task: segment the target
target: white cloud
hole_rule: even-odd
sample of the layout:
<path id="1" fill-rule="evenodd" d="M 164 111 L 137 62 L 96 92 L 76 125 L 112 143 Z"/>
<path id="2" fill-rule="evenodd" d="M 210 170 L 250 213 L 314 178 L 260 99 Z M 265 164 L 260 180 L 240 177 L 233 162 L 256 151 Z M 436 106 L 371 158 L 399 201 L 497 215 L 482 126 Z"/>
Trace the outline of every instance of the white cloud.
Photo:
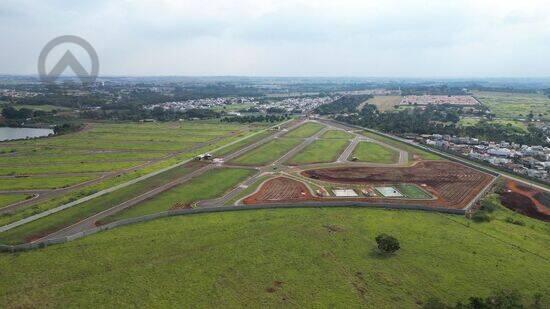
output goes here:
<path id="1" fill-rule="evenodd" d="M 48 1 L 30 0 L 5 0 L 0 3 L 0 35 L 7 43 L 0 50 L 0 71 L 4 73 L 35 73 L 37 55 L 44 44 L 55 36 L 66 34 L 80 35 L 92 43 L 100 54 L 103 74 L 134 75 L 277 75 L 390 76 L 550 76 L 550 63 L 546 59 L 550 51 L 550 15 L 546 13 L 547 1 L 532 0 L 528 1 L 464 0 L 457 1 L 393 0 L 326 1 L 286 0 L 202 0 L 150 0 L 100 1 L 88 2 L 61 0 Z"/>

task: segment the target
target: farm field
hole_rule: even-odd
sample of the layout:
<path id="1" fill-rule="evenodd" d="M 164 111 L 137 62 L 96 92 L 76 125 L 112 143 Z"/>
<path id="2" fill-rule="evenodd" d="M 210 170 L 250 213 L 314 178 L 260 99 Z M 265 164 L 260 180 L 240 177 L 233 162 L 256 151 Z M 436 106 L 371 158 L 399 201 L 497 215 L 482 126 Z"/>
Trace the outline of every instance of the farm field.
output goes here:
<path id="1" fill-rule="evenodd" d="M 406 144 L 374 133 L 367 131 L 360 133 L 372 139 L 380 141 L 384 143 L 406 151 L 409 153 L 409 159 L 414 161 L 416 157 L 423 160 L 443 160 L 440 156 Z"/>
<path id="2" fill-rule="evenodd" d="M 344 131 L 340 130 L 327 130 L 322 136 L 321 134 L 321 138 L 326 139 L 349 139 L 353 138 L 353 135 Z"/>
<path id="3" fill-rule="evenodd" d="M 464 302 L 471 296 L 485 297 L 496 289 L 517 289 L 529 300 L 538 292 L 548 304 L 550 270 L 547 266 L 550 240 L 548 225 L 525 217 L 525 227 L 506 223 L 504 217 L 515 214 L 507 210 L 497 210 L 493 222 L 476 224 L 461 217 L 424 212 L 325 207 L 318 209 L 284 209 L 231 212 L 167 218 L 120 228 L 68 243 L 33 251 L 14 254 L 0 253 L 0 267 L 3 279 L 0 283 L 0 307 L 156 307 L 256 307 L 259 303 L 266 307 L 307 306 L 328 307 L 417 308 L 434 296 L 449 303 Z M 398 237 L 402 248 L 391 257 L 377 254 L 374 238 L 382 232 Z"/>
<path id="4" fill-rule="evenodd" d="M 397 163 L 399 158 L 399 153 L 391 149 L 389 149 L 378 144 L 370 142 L 359 142 L 353 152 L 351 156 L 357 158 L 358 161 L 364 162 L 377 163 L 381 163 L 388 164 Z"/>
<path id="5" fill-rule="evenodd" d="M 256 170 L 239 168 L 224 168 L 210 170 L 186 183 L 160 194 L 151 199 L 112 216 L 105 219 L 102 223 L 110 222 L 128 218 L 143 216 L 144 215 L 166 211 L 173 208 L 187 207 L 194 202 L 220 197 L 224 193 L 254 174 Z"/>
<path id="6" fill-rule="evenodd" d="M 284 135 L 284 137 L 291 138 L 305 138 L 309 137 L 313 135 L 322 129 L 324 126 L 318 123 L 307 122 L 297 128 L 290 131 Z"/>
<path id="7" fill-rule="evenodd" d="M 380 111 L 391 111 L 395 110 L 394 106 L 398 106 L 401 101 L 402 97 L 400 96 L 376 96 L 373 98 L 368 100 L 367 103 L 370 104 L 375 105 L 378 109 Z"/>
<path id="8" fill-rule="evenodd" d="M 336 161 L 338 157 L 345 149 L 350 142 L 346 139 L 318 139 L 309 145 L 296 155 L 290 159 L 287 163 L 291 165 L 311 164 L 316 163 L 327 163 Z"/>
<path id="9" fill-rule="evenodd" d="M 235 159 L 231 161 L 232 164 L 245 165 L 255 166 L 266 165 L 278 159 L 286 153 L 292 149 L 300 144 L 304 140 L 295 138 L 277 138 L 266 143 L 254 149 Z"/>
<path id="10" fill-rule="evenodd" d="M 540 113 L 542 119 L 550 120 L 550 98 L 541 94 L 527 94 L 517 93 L 495 92 L 474 92 L 474 96 L 482 103 L 488 107 L 498 118 L 513 119 L 527 119 L 528 114 L 532 111 L 534 115 L 538 118 Z"/>

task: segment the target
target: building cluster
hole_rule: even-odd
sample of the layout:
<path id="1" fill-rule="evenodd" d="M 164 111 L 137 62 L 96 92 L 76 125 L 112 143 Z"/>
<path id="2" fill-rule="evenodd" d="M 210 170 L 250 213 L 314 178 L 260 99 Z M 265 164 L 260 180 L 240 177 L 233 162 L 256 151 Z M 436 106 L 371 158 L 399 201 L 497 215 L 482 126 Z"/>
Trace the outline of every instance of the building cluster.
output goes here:
<path id="1" fill-rule="evenodd" d="M 288 98 L 283 100 L 270 102 L 267 104 L 262 105 L 260 109 L 278 108 L 283 109 L 288 112 L 299 110 L 303 113 L 306 113 L 313 110 L 319 106 L 330 103 L 339 98 L 340 97 L 336 97 L 327 96 L 321 97 L 307 98 L 309 97 Z"/>
<path id="2" fill-rule="evenodd" d="M 261 111 L 265 111 L 271 108 L 281 109 L 287 112 L 291 112 L 299 110 L 301 112 L 308 112 L 318 107 L 318 106 L 332 102 L 339 97 L 326 96 L 313 98 L 307 97 L 289 98 L 282 100 L 276 100 L 265 102 L 261 102 L 257 99 L 253 97 L 221 98 L 211 98 L 180 101 L 167 102 L 148 106 L 148 109 L 153 109 L 159 107 L 165 110 L 180 111 L 185 111 L 191 109 L 209 109 L 218 108 L 231 105 L 243 105 L 249 107 L 253 107 Z M 232 112 L 229 114 L 237 115 L 241 114 L 237 112 Z"/>
<path id="3" fill-rule="evenodd" d="M 444 104 L 460 106 L 473 106 L 481 104 L 473 97 L 468 95 L 446 96 L 448 95 L 423 95 L 419 96 L 415 95 L 410 95 L 402 98 L 400 105 L 444 105 Z"/>
<path id="4" fill-rule="evenodd" d="M 19 98 L 29 97 L 33 97 L 38 95 L 38 93 L 27 91 L 18 90 L 6 89 L 0 89 L 0 97 Z"/>
<path id="5" fill-rule="evenodd" d="M 550 182 L 550 148 L 541 146 L 535 146 L 521 145 L 504 141 L 499 143 L 489 142 L 469 137 L 459 137 L 447 135 L 431 134 L 431 135 L 407 136 L 405 137 L 412 138 L 419 142 L 433 147 L 467 156 L 471 159 L 486 162 L 494 166 L 506 169 L 518 174 L 538 179 L 546 182 Z"/>
<path id="6" fill-rule="evenodd" d="M 229 105 L 238 104 L 256 104 L 259 102 L 253 97 L 234 97 L 229 98 L 211 98 L 197 99 L 182 101 L 178 101 L 168 102 L 157 104 L 151 105 L 147 108 L 152 109 L 159 107 L 165 110 L 180 111 L 185 111 L 191 109 L 210 109 L 222 107 Z"/>

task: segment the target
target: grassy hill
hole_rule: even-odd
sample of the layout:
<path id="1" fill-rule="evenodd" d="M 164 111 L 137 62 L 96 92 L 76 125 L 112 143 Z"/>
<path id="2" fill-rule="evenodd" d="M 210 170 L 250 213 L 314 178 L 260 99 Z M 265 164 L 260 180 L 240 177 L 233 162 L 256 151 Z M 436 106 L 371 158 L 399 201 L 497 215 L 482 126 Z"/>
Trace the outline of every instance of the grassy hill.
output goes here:
<path id="1" fill-rule="evenodd" d="M 101 233 L 76 241 L 39 250 L 15 254 L 0 253 L 0 307 L 112 307 L 129 306 L 152 307 L 234 307 L 238 306 L 265 307 L 293 306 L 326 307 L 416 308 L 433 296 L 450 302 L 465 301 L 472 295 L 485 296 L 497 289 L 517 289 L 527 298 L 537 293 L 550 294 L 548 261 L 550 257 L 550 229 L 548 224 L 521 217 L 526 226 L 505 223 L 504 218 L 513 214 L 503 209 L 496 212 L 496 219 L 488 223 L 472 223 L 463 217 L 411 211 L 398 211 L 352 208 L 319 208 L 315 209 L 285 209 L 220 213 L 167 218 Z M 398 238 L 402 249 L 392 256 L 383 256 L 377 252 L 374 237 L 380 233 L 388 233 Z"/>

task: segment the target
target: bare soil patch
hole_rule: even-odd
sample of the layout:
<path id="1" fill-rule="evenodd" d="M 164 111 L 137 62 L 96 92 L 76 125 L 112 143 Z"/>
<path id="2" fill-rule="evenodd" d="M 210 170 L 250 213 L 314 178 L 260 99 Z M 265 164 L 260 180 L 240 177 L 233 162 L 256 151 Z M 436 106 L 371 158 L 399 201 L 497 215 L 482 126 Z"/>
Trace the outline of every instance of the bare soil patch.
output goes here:
<path id="1" fill-rule="evenodd" d="M 273 179 L 266 181 L 257 192 L 243 200 L 243 204 L 252 204 L 275 203 L 288 201 L 307 200 L 313 198 L 306 185 L 298 181 L 285 177 L 278 177 Z"/>
<path id="2" fill-rule="evenodd" d="M 305 176 L 314 179 L 337 183 L 360 184 L 370 184 L 377 185 L 384 184 L 413 183 L 421 186 L 435 196 L 435 200 L 422 202 L 423 205 L 456 209 L 461 209 L 467 206 L 492 180 L 493 176 L 478 171 L 460 164 L 452 162 L 424 161 L 410 167 L 348 167 L 308 170 L 301 173 Z M 418 201 L 400 200 L 399 204 L 418 204 Z M 384 198 L 376 201 L 386 202 Z M 397 202 L 391 199 L 387 202 Z"/>
<path id="3" fill-rule="evenodd" d="M 501 201 L 504 206 L 512 210 L 527 216 L 537 219 L 549 222 L 550 220 L 550 194 L 539 190 L 535 188 L 527 186 L 511 180 L 506 182 L 506 187 L 505 192 L 501 194 Z"/>

